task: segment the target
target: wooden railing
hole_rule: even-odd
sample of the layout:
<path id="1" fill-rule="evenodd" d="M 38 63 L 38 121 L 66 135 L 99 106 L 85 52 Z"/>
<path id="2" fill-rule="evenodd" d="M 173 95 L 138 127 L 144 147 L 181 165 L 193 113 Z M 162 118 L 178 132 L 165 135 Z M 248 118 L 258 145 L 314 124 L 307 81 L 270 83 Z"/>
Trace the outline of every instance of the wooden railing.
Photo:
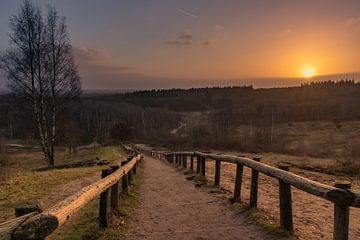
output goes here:
<path id="1" fill-rule="evenodd" d="M 215 168 L 214 185 L 220 185 L 221 169 L 221 163 L 224 162 L 236 164 L 236 174 L 233 194 L 233 201 L 238 202 L 241 200 L 241 188 L 242 184 L 243 168 L 248 166 L 251 170 L 250 200 L 249 205 L 252 209 L 257 207 L 259 173 L 278 179 L 279 183 L 280 223 L 281 228 L 287 231 L 293 231 L 292 199 L 291 186 L 334 203 L 334 212 L 333 235 L 333 240 L 348 240 L 349 224 L 349 215 L 350 207 L 360 207 L 360 194 L 350 190 L 351 186 L 350 182 L 338 182 L 333 186 L 326 185 L 300 176 L 290 172 L 290 165 L 284 164 L 280 164 L 277 168 L 260 162 L 260 158 L 255 158 L 251 159 L 243 156 L 235 156 L 197 152 L 171 152 L 151 151 L 147 150 L 147 154 L 160 159 L 164 159 L 168 162 L 177 166 L 188 167 L 193 171 L 200 175 L 205 176 L 206 172 L 206 162 L 210 160 L 215 160 Z M 188 158 L 190 158 L 190 164 L 188 164 Z M 196 170 L 194 165 L 196 159 Z"/>
<path id="2" fill-rule="evenodd" d="M 123 144 L 124 148 L 129 155 L 127 160 L 121 161 L 121 165 L 114 165 L 107 169 L 103 169 L 101 173 L 102 179 L 90 185 L 83 188 L 71 196 L 40 213 L 31 212 L 12 220 L 0 224 L 0 239 L 43 239 L 50 234 L 56 229 L 67 222 L 74 214 L 84 207 L 90 202 L 100 196 L 99 205 L 99 226 L 103 228 L 107 227 L 110 213 L 118 207 L 120 196 L 127 193 L 129 185 L 133 178 L 132 174 L 136 174 L 138 163 L 142 161 L 143 156 L 137 151 Z M 121 191 L 119 191 L 120 185 L 121 180 Z"/>

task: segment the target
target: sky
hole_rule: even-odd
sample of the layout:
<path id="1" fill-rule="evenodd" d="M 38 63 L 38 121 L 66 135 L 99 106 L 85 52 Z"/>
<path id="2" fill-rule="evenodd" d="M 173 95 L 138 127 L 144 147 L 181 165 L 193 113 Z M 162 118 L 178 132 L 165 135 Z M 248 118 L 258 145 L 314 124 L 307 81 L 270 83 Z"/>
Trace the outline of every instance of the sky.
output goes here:
<path id="1" fill-rule="evenodd" d="M 45 10 L 49 3 L 55 6 L 61 15 L 66 17 L 66 22 L 69 30 L 75 57 L 82 80 L 83 89 L 139 89 L 235 85 L 252 84 L 257 87 L 289 86 L 316 79 L 330 79 L 341 76 L 359 76 L 360 66 L 360 0 L 216 0 L 45 0 L 33 0 Z M 21 0 L 0 0 L 0 49 L 4 51 L 9 45 L 9 17 L 18 12 Z M 5 76 L 0 76 L 0 89 L 5 87 Z"/>

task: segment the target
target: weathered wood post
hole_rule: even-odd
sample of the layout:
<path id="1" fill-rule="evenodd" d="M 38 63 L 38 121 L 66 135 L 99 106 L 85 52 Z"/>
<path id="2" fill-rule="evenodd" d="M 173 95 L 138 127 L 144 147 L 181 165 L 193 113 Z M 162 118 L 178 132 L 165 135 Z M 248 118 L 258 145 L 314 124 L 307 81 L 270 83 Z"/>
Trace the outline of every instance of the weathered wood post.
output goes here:
<path id="1" fill-rule="evenodd" d="M 220 184 L 221 168 L 221 161 L 219 160 L 215 160 L 215 171 L 214 184 L 215 186 L 219 186 Z"/>
<path id="2" fill-rule="evenodd" d="M 206 176 L 206 160 L 203 156 L 201 159 L 201 175 Z"/>
<path id="3" fill-rule="evenodd" d="M 122 178 L 122 195 L 127 195 L 128 193 L 128 174 L 125 174 Z M 127 160 L 123 160 L 125 161 L 121 161 L 121 166 L 123 166 L 127 164 Z"/>
<path id="4" fill-rule="evenodd" d="M 133 167 L 133 172 L 135 176 L 137 173 L 137 168 L 138 162 L 136 162 Z"/>
<path id="5" fill-rule="evenodd" d="M 128 173 L 128 184 L 130 185 L 132 183 L 133 179 L 133 176 L 132 171 L 131 169 Z M 130 154 L 127 158 L 127 162 L 130 162 L 132 160 L 133 156 L 131 155 Z"/>
<path id="6" fill-rule="evenodd" d="M 109 189 L 107 189 L 100 195 L 99 208 L 99 227 L 101 228 L 105 228 L 108 226 L 109 220 L 109 212 L 110 214 L 109 207 Z M 103 169 L 101 173 L 101 177 L 104 178 L 112 173 L 112 169 Z"/>
<path id="7" fill-rule="evenodd" d="M 175 165 L 178 165 L 179 163 L 179 155 L 177 154 L 175 154 Z"/>
<path id="8" fill-rule="evenodd" d="M 280 224 L 281 228 L 287 231 L 293 231 L 293 225 L 292 206 L 291 185 L 280 180 L 279 181 L 279 190 L 280 210 Z M 290 169 L 290 165 L 286 164 L 279 164 L 279 169 L 281 169 L 285 171 L 289 171 Z"/>
<path id="9" fill-rule="evenodd" d="M 111 207 L 113 211 L 117 210 L 118 209 L 119 201 L 119 182 L 116 182 L 111 188 Z M 114 166 L 110 166 L 112 171 L 113 172 L 114 172 L 119 169 L 119 166 L 117 165 L 112 165 Z"/>
<path id="10" fill-rule="evenodd" d="M 250 208 L 255 208 L 257 207 L 258 193 L 258 184 L 259 172 L 253 169 L 252 170 L 251 177 L 251 181 L 250 198 Z M 256 157 L 257 158 L 253 158 L 254 161 L 260 162 L 260 158 Z"/>
<path id="11" fill-rule="evenodd" d="M 241 191 L 242 185 L 243 169 L 243 165 L 242 165 L 238 163 L 237 164 L 235 180 L 234 192 L 233 201 L 236 202 L 241 202 Z"/>
<path id="12" fill-rule="evenodd" d="M 187 166 L 187 155 L 184 154 L 183 157 L 183 168 L 185 168 L 186 170 Z"/>
<path id="13" fill-rule="evenodd" d="M 198 155 L 197 157 L 197 164 L 196 173 L 199 174 L 200 174 L 201 164 L 201 159 Z"/>
<path id="14" fill-rule="evenodd" d="M 194 169 L 194 158 L 195 157 L 191 156 L 190 161 L 190 168 L 192 172 Z"/>
<path id="15" fill-rule="evenodd" d="M 18 217 L 34 212 L 38 212 L 39 213 L 43 211 L 43 207 L 40 202 L 35 202 L 37 201 L 30 203 L 29 202 L 19 205 L 18 204 L 15 208 L 15 216 Z"/>
<path id="16" fill-rule="evenodd" d="M 337 203 L 335 203 L 334 206 L 334 215 L 333 236 L 333 240 L 348 240 L 349 238 L 348 234 L 349 232 L 349 207 L 350 206 Z M 346 190 L 351 188 L 351 183 L 346 181 L 342 182 L 337 182 L 335 183 L 335 187 Z"/>

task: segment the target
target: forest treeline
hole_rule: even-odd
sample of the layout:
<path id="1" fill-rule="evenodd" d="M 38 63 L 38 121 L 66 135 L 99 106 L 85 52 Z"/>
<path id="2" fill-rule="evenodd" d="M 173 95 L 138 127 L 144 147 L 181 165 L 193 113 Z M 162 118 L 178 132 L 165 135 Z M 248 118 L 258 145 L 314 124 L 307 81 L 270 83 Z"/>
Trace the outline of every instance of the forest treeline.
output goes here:
<path id="1" fill-rule="evenodd" d="M 262 135 L 254 141 L 272 144 L 273 139 L 271 127 L 280 123 L 289 123 L 301 121 L 331 121 L 338 122 L 345 121 L 360 120 L 360 84 L 354 81 L 346 80 L 335 82 L 330 81 L 305 84 L 297 87 L 262 89 L 255 89 L 251 86 L 155 90 L 140 91 L 109 95 L 90 95 L 84 94 L 69 107 L 60 114 L 58 125 L 60 134 L 57 139 L 57 145 L 78 145 L 90 143 L 95 140 L 101 143 L 107 143 L 126 140 L 155 142 L 164 145 L 170 144 L 178 145 L 181 137 L 181 142 L 189 141 L 197 145 L 196 141 L 201 138 L 214 139 L 211 144 L 234 142 L 234 129 L 241 125 L 256 126 L 258 131 L 262 131 Z M 0 95 L 0 134 L 7 139 L 36 139 L 35 123 L 29 120 L 32 113 L 30 109 L 24 109 L 21 100 L 17 99 L 11 95 Z M 197 112 L 204 116 L 206 121 L 195 121 L 182 136 L 176 136 L 170 131 L 178 126 L 186 112 Z M 201 144 L 210 144 L 209 141 Z"/>

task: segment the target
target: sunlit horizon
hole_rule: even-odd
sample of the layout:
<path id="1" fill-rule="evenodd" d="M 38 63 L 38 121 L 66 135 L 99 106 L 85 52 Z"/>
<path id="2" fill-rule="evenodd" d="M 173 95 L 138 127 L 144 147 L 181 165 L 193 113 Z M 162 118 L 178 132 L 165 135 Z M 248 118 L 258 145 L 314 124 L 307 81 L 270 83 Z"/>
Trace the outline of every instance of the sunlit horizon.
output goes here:
<path id="1" fill-rule="evenodd" d="M 78 66 L 84 89 L 136 89 L 207 86 L 233 84 L 252 84 L 261 87 L 271 87 L 295 85 L 305 81 L 312 81 L 323 76 L 331 76 L 327 80 L 338 80 L 337 75 L 350 76 L 360 72 L 360 49 L 360 1 L 349 0 L 305 1 L 286 1 L 282 0 L 270 1 L 261 0 L 251 1 L 226 1 L 210 0 L 205 2 L 188 0 L 165 1 L 157 0 L 149 2 L 144 0 L 123 2 L 97 1 L 73 1 L 33 0 L 45 10 L 47 3 L 55 3 L 60 14 L 66 17 L 76 62 Z M 21 0 L 3 0 L 0 6 L 0 49 L 6 49 L 9 43 L 8 34 L 9 16 L 17 13 Z M 5 78 L 0 74 L 0 88 L 5 88 Z M 97 17 L 94 21 L 93 9 L 97 9 Z"/>

